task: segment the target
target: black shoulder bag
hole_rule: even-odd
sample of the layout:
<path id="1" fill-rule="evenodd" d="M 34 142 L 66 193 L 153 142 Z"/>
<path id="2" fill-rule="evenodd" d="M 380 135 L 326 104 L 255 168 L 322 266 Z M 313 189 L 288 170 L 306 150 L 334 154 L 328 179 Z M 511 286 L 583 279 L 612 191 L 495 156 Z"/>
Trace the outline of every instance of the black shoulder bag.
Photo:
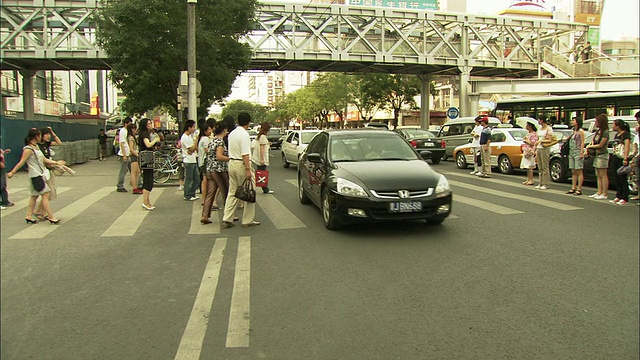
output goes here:
<path id="1" fill-rule="evenodd" d="M 241 186 L 238 187 L 234 195 L 238 199 L 251 203 L 256 203 L 256 192 L 254 188 L 252 178 L 246 178 L 243 182 Z"/>
<path id="2" fill-rule="evenodd" d="M 39 192 L 45 189 L 46 183 L 43 175 L 38 175 L 40 176 L 32 177 L 30 178 L 33 187 L 35 191 Z M 44 174 L 44 170 L 38 161 L 36 152 L 33 149 L 29 148 L 34 154 L 35 157 L 36 155 L 36 161 L 40 169 L 42 174 Z"/>

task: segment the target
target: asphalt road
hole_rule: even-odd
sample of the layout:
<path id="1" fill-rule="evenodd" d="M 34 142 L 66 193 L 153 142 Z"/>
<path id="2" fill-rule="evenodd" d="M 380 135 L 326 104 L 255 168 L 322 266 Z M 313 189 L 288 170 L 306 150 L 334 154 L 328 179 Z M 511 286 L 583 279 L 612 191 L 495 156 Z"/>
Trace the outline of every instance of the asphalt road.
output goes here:
<path id="1" fill-rule="evenodd" d="M 294 183 L 296 168 L 282 169 L 279 151 L 272 151 L 271 195 L 258 194 L 257 218 L 264 224 L 251 228 L 219 229 L 220 214 L 213 215 L 214 224 L 199 224 L 200 203 L 184 201 L 174 183 L 154 189 L 158 209 L 149 213 L 140 208 L 141 196 L 114 192 L 118 165 L 114 158 L 74 166 L 78 175 L 57 177 L 60 197 L 51 204 L 63 223 L 27 225 L 24 221 L 27 177 L 21 173 L 8 183 L 17 206 L 1 212 L 1 359 L 495 359 L 639 359 L 639 206 L 620 206 L 588 199 L 589 189 L 580 197 L 565 195 L 568 184 L 555 184 L 545 192 L 522 186 L 523 175 L 496 175 L 491 179 L 480 179 L 456 168 L 452 161 L 433 166 L 448 176 L 454 190 L 453 216 L 437 227 L 418 222 L 353 226 L 340 231 L 326 231 L 318 208 L 299 204 Z"/>

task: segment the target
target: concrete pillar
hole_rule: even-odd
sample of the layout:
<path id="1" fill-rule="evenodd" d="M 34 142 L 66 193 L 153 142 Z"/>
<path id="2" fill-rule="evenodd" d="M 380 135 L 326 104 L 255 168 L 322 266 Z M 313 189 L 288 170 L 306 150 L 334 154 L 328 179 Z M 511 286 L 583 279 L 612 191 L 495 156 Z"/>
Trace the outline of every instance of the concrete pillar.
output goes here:
<path id="1" fill-rule="evenodd" d="M 460 117 L 465 117 L 472 116 L 469 110 L 469 99 L 468 95 L 469 91 L 469 87 L 470 73 L 472 68 L 468 66 L 460 67 L 461 75 L 460 73 L 459 96 L 459 105 Z"/>
<path id="2" fill-rule="evenodd" d="M 419 77 L 421 81 L 421 99 L 420 122 L 421 128 L 428 130 L 430 125 L 430 88 L 431 76 L 428 74 L 420 74 Z"/>
<path id="3" fill-rule="evenodd" d="M 477 116 L 479 113 L 479 103 L 480 95 L 478 94 L 469 94 L 469 112 L 470 112 L 469 116 Z"/>
<path id="4" fill-rule="evenodd" d="M 23 116 L 25 120 L 35 120 L 34 111 L 34 78 L 36 71 L 32 70 L 20 70 L 20 74 L 22 75 L 23 87 L 22 85 L 23 99 Z"/>

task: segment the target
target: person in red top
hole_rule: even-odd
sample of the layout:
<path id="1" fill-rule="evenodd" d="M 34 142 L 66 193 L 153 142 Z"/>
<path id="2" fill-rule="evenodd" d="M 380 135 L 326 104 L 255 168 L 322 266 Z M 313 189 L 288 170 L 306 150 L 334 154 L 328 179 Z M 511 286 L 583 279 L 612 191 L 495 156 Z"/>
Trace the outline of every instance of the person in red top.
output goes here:
<path id="1" fill-rule="evenodd" d="M 8 154 L 12 151 L 9 149 L 4 150 L 0 149 L 0 209 L 3 209 L 9 206 L 15 205 L 9 199 L 7 189 L 7 177 L 6 173 L 5 164 L 4 154 Z"/>

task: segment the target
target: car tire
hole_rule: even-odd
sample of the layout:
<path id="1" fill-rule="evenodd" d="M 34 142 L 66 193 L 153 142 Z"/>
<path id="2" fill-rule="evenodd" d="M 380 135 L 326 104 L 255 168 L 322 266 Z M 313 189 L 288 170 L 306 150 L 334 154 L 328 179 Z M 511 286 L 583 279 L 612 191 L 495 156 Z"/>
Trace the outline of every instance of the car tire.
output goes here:
<path id="1" fill-rule="evenodd" d="M 562 183 L 567 181 L 567 176 L 568 170 L 564 168 L 562 162 L 559 158 L 555 158 L 551 160 L 549 167 L 549 171 L 550 177 L 553 182 L 557 182 Z"/>
<path id="2" fill-rule="evenodd" d="M 456 159 L 456 166 L 461 169 L 466 169 L 468 165 L 464 154 L 462 151 L 458 151 L 455 157 Z"/>
<path id="3" fill-rule="evenodd" d="M 512 174 L 514 169 L 512 164 L 508 156 L 504 155 L 501 155 L 498 160 L 498 167 L 500 172 L 504 174 Z"/>
<path id="4" fill-rule="evenodd" d="M 438 225 L 442 224 L 445 219 L 445 217 L 433 217 L 435 218 L 431 218 L 425 219 L 428 224 L 431 225 Z"/>
<path id="5" fill-rule="evenodd" d="M 439 164 L 441 160 L 441 158 L 436 158 L 438 157 L 434 158 L 432 156 L 431 161 L 431 163 L 435 165 Z"/>
<path id="6" fill-rule="evenodd" d="M 629 193 L 634 195 L 638 195 L 639 190 L 638 186 L 637 179 L 638 174 L 637 174 L 632 173 L 628 175 Z"/>
<path id="7" fill-rule="evenodd" d="M 301 204 L 306 205 L 310 204 L 311 202 L 310 198 L 308 196 L 304 190 L 302 186 L 301 176 L 302 175 L 298 174 L 298 197 Z"/>
<path id="8" fill-rule="evenodd" d="M 321 202 L 321 211 L 323 216 L 323 220 L 326 228 L 330 230 L 336 230 L 340 228 L 339 224 L 336 220 L 331 211 L 331 207 L 329 194 L 329 190 L 325 187 L 322 191 Z"/>
<path id="9" fill-rule="evenodd" d="M 290 166 L 291 165 L 287 162 L 286 157 L 283 151 L 282 155 L 282 159 L 283 167 L 285 168 L 289 168 Z"/>

